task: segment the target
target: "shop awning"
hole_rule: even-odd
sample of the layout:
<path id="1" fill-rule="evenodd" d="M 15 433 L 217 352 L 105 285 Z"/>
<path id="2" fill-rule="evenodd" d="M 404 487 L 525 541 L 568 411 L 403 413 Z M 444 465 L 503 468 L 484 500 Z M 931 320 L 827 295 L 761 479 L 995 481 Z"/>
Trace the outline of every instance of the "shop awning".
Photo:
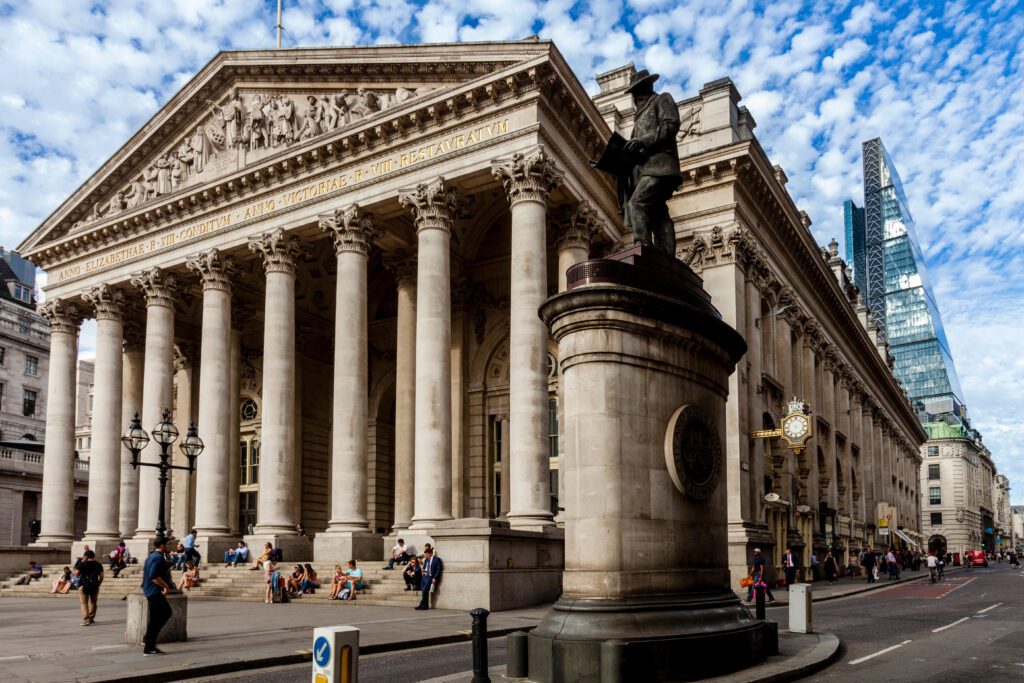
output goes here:
<path id="1" fill-rule="evenodd" d="M 920 547 L 917 541 L 913 540 L 908 534 L 899 529 L 895 529 L 895 534 L 907 543 L 913 546 Z"/>

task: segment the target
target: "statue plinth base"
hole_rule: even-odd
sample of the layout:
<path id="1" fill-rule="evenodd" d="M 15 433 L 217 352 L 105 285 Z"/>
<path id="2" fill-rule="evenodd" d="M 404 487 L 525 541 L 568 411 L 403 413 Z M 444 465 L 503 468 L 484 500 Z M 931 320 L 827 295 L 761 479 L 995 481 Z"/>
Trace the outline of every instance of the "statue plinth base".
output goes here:
<path id="1" fill-rule="evenodd" d="M 621 668 L 625 681 L 684 680 L 728 673 L 762 660 L 766 654 L 764 626 L 740 602 L 729 584 L 727 544 L 727 499 L 724 454 L 729 377 L 747 348 L 741 336 L 721 320 L 700 280 L 683 262 L 650 247 L 635 247 L 607 258 L 580 263 L 567 272 L 568 290 L 549 299 L 539 311 L 558 342 L 564 407 L 566 452 L 560 464 L 566 501 L 564 594 L 528 638 L 529 680 L 544 683 L 598 682 L 602 677 L 602 662 Z"/>

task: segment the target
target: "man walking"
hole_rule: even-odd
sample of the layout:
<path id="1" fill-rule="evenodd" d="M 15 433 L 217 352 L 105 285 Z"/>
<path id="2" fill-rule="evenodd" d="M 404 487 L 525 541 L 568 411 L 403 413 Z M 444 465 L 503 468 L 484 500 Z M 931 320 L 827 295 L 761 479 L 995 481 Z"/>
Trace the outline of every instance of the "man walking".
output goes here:
<path id="1" fill-rule="evenodd" d="M 421 610 L 430 610 L 430 594 L 432 590 L 435 590 L 440 581 L 443 571 L 443 563 L 440 557 L 434 557 L 434 550 L 428 547 L 424 549 L 424 562 L 421 587 L 422 594 L 421 603 L 414 609 Z"/>
<path id="2" fill-rule="evenodd" d="M 750 569 L 749 576 L 752 580 L 746 599 L 748 603 L 754 601 L 754 593 L 755 589 L 760 590 L 756 585 L 764 580 L 766 568 L 766 562 L 762 556 L 759 548 L 753 549 L 753 557 Z M 764 588 L 768 602 L 776 602 L 772 593 L 766 582 Z"/>
<path id="3" fill-rule="evenodd" d="M 165 558 L 166 540 L 162 537 L 157 537 L 154 542 L 154 549 L 147 558 L 144 567 L 142 588 L 148 604 L 148 621 L 144 641 L 143 655 L 164 654 L 155 645 L 160 631 L 171 617 L 172 611 L 165 597 L 169 591 L 172 584 L 169 567 Z"/>
<path id="4" fill-rule="evenodd" d="M 867 575 L 867 583 L 875 583 L 875 577 L 874 572 L 877 560 L 876 555 L 870 546 L 868 546 L 864 554 L 862 565 Z"/>
<path id="5" fill-rule="evenodd" d="M 787 587 L 792 585 L 796 582 L 797 572 L 798 570 L 796 562 L 796 558 L 792 552 L 791 548 L 787 547 L 783 560 L 784 571 Z"/>
<path id="6" fill-rule="evenodd" d="M 87 626 L 94 623 L 97 607 L 99 590 L 104 578 L 103 564 L 95 560 L 95 553 L 91 550 L 86 550 L 81 560 L 76 563 L 75 571 L 79 579 L 79 594 L 82 617 L 82 626 Z"/>

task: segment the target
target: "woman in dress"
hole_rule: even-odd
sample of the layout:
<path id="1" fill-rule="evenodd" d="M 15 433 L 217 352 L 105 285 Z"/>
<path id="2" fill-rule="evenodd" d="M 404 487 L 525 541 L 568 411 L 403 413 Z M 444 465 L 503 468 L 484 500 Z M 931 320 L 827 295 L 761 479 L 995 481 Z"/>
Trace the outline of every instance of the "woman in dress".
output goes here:
<path id="1" fill-rule="evenodd" d="M 334 569 L 334 573 L 332 577 L 331 591 L 329 597 L 330 600 L 337 600 L 340 594 L 347 582 L 347 578 L 340 565 L 336 565 Z"/>
<path id="2" fill-rule="evenodd" d="M 71 589 L 72 573 L 70 567 L 65 566 L 61 574 L 53 580 L 50 592 L 54 594 L 67 594 Z"/>
<path id="3" fill-rule="evenodd" d="M 828 551 L 823 564 L 825 574 L 830 584 L 832 584 L 838 579 L 839 569 L 838 563 L 831 549 Z"/>

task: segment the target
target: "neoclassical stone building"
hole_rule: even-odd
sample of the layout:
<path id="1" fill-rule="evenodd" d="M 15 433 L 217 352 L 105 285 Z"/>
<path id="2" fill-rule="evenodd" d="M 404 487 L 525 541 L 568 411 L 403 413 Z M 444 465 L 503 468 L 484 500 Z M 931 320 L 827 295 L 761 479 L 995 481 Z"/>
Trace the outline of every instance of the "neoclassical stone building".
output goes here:
<path id="1" fill-rule="evenodd" d="M 517 538 L 557 542 L 558 494 L 558 362 L 537 307 L 564 286 L 567 267 L 631 241 L 622 231 L 613 181 L 588 167 L 614 129 L 628 135 L 633 111 L 624 89 L 633 67 L 601 75 L 601 94 L 591 99 L 550 41 L 221 53 L 26 240 L 21 249 L 50 274 L 45 307 L 52 333 L 43 524 L 44 542 L 68 543 L 67 506 L 74 438 L 73 385 L 79 323 L 87 315 L 98 319 L 87 541 L 101 547 L 123 536 L 150 537 L 158 513 L 156 472 L 131 470 L 118 440 L 135 411 L 149 430 L 169 406 L 181 430 L 193 419 L 206 445 L 194 477 L 175 474 L 169 524 L 178 535 L 194 523 L 210 558 L 239 536 L 282 544 L 290 556 L 334 560 L 379 557 L 394 532 L 421 543 L 458 518 L 505 518 Z M 681 256 L 700 273 L 724 319 L 746 336 L 751 351 L 731 381 L 727 449 L 732 564 L 739 572 L 751 547 L 870 543 L 877 516 L 917 533 L 917 448 L 924 436 L 887 365 L 885 345 L 833 255 L 823 255 L 752 132 L 754 122 L 727 79 L 680 103 L 684 184 L 672 202 Z M 772 423 L 793 394 L 811 402 L 818 432 L 801 459 L 747 435 Z M 293 533 L 301 521 L 313 542 Z M 142 458 L 155 459 L 152 442 Z"/>

